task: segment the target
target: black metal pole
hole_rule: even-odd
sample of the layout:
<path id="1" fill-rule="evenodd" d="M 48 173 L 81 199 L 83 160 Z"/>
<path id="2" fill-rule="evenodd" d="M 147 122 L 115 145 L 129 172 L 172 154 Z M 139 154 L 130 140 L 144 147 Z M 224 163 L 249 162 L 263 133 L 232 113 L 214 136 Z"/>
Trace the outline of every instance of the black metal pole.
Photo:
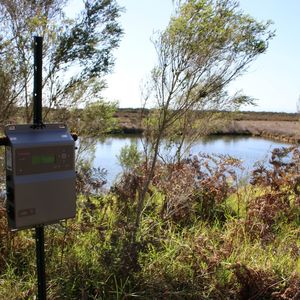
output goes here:
<path id="1" fill-rule="evenodd" d="M 42 122 L 42 57 L 43 37 L 34 36 L 34 75 L 33 98 L 33 123 L 35 128 L 42 127 L 43 123 Z M 44 226 L 39 226 L 35 228 L 36 250 L 37 277 L 38 283 L 38 300 L 46 300 L 46 286 L 45 263 L 44 238 Z"/>
<path id="2" fill-rule="evenodd" d="M 34 39 L 34 75 L 33 96 L 33 121 L 34 125 L 39 126 L 43 125 L 42 124 L 42 55 L 43 41 L 43 37 L 35 36 Z"/>
<path id="3" fill-rule="evenodd" d="M 41 226 L 35 228 L 36 250 L 36 256 L 37 270 L 38 290 L 38 299 L 41 300 L 46 300 L 46 285 L 45 266 L 45 262 L 44 241 L 44 228 L 45 227 Z"/>

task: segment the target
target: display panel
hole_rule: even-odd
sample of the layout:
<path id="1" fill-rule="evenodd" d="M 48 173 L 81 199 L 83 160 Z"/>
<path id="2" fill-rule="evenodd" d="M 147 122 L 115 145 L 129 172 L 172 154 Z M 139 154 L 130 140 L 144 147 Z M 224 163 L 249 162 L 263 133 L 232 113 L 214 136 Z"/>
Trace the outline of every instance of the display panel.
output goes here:
<path id="1" fill-rule="evenodd" d="M 16 175 L 28 175 L 32 174 L 52 172 L 63 171 L 74 169 L 74 147 L 69 145 L 63 146 L 55 146 L 45 147 L 27 148 L 17 149 L 15 152 L 15 159 L 16 163 L 15 167 Z"/>
<path id="2" fill-rule="evenodd" d="M 32 158 L 32 163 L 33 165 L 48 164 L 54 164 L 55 162 L 55 156 L 53 155 L 33 155 Z"/>

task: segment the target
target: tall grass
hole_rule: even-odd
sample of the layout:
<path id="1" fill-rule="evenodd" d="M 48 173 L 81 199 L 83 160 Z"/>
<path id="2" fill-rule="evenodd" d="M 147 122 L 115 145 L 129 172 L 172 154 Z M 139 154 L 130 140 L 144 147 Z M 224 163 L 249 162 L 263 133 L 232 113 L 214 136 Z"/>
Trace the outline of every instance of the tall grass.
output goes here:
<path id="1" fill-rule="evenodd" d="M 136 239 L 132 239 L 139 188 L 143 178 L 143 164 L 129 172 L 106 194 L 100 192 L 104 177 L 85 168 L 79 176 L 77 215 L 75 219 L 48 226 L 46 230 L 46 263 L 48 298 L 53 299 L 300 299 L 300 272 L 299 183 L 299 153 L 297 149 L 275 151 L 269 165 L 259 166 L 254 170 L 250 182 L 241 186 L 235 178 L 235 169 L 239 166 L 239 162 L 229 157 L 204 156 L 187 160 L 175 165 L 158 164 L 142 215 L 142 220 Z M 29 230 L 12 233 L 7 230 L 5 211 L 2 207 L 0 214 L 0 299 L 36 299 L 35 249 L 33 231 Z"/>

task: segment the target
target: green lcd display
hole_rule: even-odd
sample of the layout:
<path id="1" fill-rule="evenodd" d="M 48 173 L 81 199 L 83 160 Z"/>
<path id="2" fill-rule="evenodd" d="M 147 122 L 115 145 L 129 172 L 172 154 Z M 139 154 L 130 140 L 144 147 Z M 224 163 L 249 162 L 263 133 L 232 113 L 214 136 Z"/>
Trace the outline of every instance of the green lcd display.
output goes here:
<path id="1" fill-rule="evenodd" d="M 55 156 L 53 155 L 36 155 L 32 156 L 32 164 L 35 165 L 53 164 L 55 163 Z"/>

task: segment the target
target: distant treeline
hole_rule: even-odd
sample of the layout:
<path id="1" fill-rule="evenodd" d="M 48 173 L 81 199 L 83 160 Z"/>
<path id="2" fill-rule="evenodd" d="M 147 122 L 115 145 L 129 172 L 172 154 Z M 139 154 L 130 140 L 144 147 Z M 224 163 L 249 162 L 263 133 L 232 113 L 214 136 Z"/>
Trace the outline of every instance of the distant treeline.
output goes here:
<path id="1" fill-rule="evenodd" d="M 299 113 L 274 112 L 268 112 L 264 111 L 260 112 L 250 111 L 240 111 L 236 112 L 222 111 L 222 113 L 227 113 L 231 115 L 231 119 L 238 120 L 254 120 L 287 121 L 298 121 L 299 119 Z M 134 115 L 138 116 L 139 115 L 144 114 L 142 115 L 146 115 L 149 113 L 150 109 L 133 108 L 118 108 L 115 114 L 115 117 L 124 117 Z M 198 111 L 200 117 L 203 112 L 204 111 L 202 111 Z"/>
<path id="2" fill-rule="evenodd" d="M 105 133 L 130 134 L 139 134 L 144 131 L 143 124 L 143 120 L 151 111 L 150 109 L 134 108 L 117 108 L 111 116 L 114 120 L 114 125 Z M 299 121 L 299 113 L 271 112 L 264 112 L 242 111 L 233 112 L 225 111 L 215 111 L 215 113 L 222 113 L 222 120 L 235 121 L 288 121 L 292 122 Z M 86 118 L 83 117 L 86 110 L 83 108 L 70 109 L 66 108 L 49 108 L 45 107 L 43 111 L 45 123 L 56 122 L 65 122 L 74 130 L 79 131 L 76 124 L 80 119 L 83 126 L 87 119 L 91 121 L 90 117 Z M 18 107 L 16 110 L 16 114 L 6 123 L 26 123 L 23 118 L 25 107 Z M 209 112 L 206 111 L 194 111 L 199 119 Z M 97 112 L 95 111 L 93 118 L 95 123 L 97 123 Z M 224 133 L 224 127 L 221 125 L 221 132 Z M 99 115 L 100 120 L 103 117 Z M 243 130 L 240 134 L 244 134 Z M 6 124 L 2 124 L 2 127 Z"/>

